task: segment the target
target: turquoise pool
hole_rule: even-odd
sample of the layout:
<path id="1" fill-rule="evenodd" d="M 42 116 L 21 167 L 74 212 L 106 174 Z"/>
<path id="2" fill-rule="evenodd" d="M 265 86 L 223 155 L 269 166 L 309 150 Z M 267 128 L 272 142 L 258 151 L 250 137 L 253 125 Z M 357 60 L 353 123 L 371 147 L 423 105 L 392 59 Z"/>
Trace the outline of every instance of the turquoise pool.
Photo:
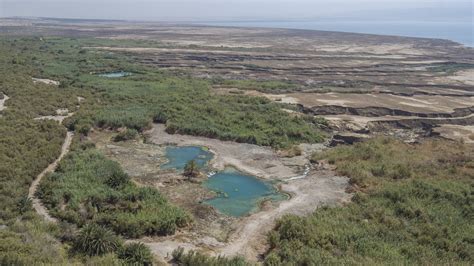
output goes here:
<path id="1" fill-rule="evenodd" d="M 179 171 L 183 170 L 187 162 L 192 161 L 190 160 L 195 160 L 198 165 L 201 169 L 206 167 L 209 161 L 213 158 L 213 154 L 201 147 L 193 146 L 185 146 L 181 147 L 175 146 L 167 146 L 166 149 L 166 155 L 168 162 L 160 166 L 161 169 L 175 169 Z"/>
<path id="2" fill-rule="evenodd" d="M 207 200 L 203 203 L 213 206 L 222 213 L 230 216 L 239 217 L 248 214 L 257 209 L 260 202 L 265 199 L 276 201 L 287 199 L 287 196 L 277 191 L 273 185 L 254 176 L 244 174 L 233 168 L 227 168 L 223 171 L 209 174 L 210 178 L 202 184 L 208 189 L 217 192 L 217 197 Z M 173 169 L 182 172 L 187 162 L 191 160 L 195 160 L 199 167 L 204 171 L 211 171 L 208 167 L 209 161 L 213 158 L 213 154 L 204 148 L 196 146 L 168 146 L 165 151 L 168 162 L 159 167 L 164 170 Z"/>
<path id="3" fill-rule="evenodd" d="M 232 168 L 227 168 L 227 169 L 210 177 L 204 184 L 209 189 L 217 192 L 218 196 L 212 199 L 205 201 L 205 204 L 209 204 L 217 209 L 222 213 L 231 216 L 239 217 L 248 214 L 257 209 L 260 202 L 265 199 L 269 199 L 273 201 L 277 201 L 287 199 L 287 196 L 279 192 L 269 183 L 250 175 L 244 174 Z"/>

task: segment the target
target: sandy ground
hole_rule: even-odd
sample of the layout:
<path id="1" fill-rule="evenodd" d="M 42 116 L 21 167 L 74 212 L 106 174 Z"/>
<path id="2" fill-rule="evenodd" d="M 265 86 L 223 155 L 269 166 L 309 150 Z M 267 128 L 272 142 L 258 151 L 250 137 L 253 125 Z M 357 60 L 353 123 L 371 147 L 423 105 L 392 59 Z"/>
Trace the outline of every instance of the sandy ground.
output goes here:
<path id="1" fill-rule="evenodd" d="M 34 120 L 43 120 L 47 119 L 56 121 L 60 123 L 66 118 L 70 117 L 71 116 L 75 114 L 73 113 L 69 113 L 68 109 L 57 109 L 56 111 L 56 115 L 44 116 L 34 118 Z"/>
<path id="2" fill-rule="evenodd" d="M 460 140 L 466 142 L 464 143 L 474 144 L 474 126 L 470 126 L 452 125 L 443 124 L 438 127 L 435 128 L 434 131 L 440 133 L 441 136 L 449 139 L 456 140 Z"/>
<path id="3" fill-rule="evenodd" d="M 165 132 L 165 125 L 161 124 L 155 124 L 151 131 L 147 132 L 150 141 L 156 144 L 173 144 L 181 146 L 207 146 L 215 155 L 211 163 L 213 167 L 219 170 L 223 170 L 227 166 L 234 166 L 240 170 L 259 177 L 269 179 L 285 179 L 300 175 L 304 168 L 309 162 L 306 157 L 308 154 L 303 153 L 302 155 L 291 158 L 280 157 L 270 148 L 250 144 L 231 142 L 233 141 L 223 141 L 202 137 L 197 137 L 185 135 L 169 134 Z M 313 150 L 323 149 L 322 144 L 311 145 Z M 307 146 L 304 150 L 311 150 Z"/>
<path id="4" fill-rule="evenodd" d="M 61 83 L 59 81 L 55 81 L 50 79 L 46 79 L 32 78 L 32 79 L 35 84 L 38 83 L 43 83 L 49 85 L 53 85 L 57 86 Z"/>
<path id="5" fill-rule="evenodd" d="M 456 74 L 452 76 L 448 77 L 453 80 L 458 81 L 467 85 L 474 85 L 474 69 L 468 69 L 470 70 L 460 71 L 456 72 Z"/>
<path id="6" fill-rule="evenodd" d="M 269 94 L 251 90 L 243 91 L 244 94 L 256 96 L 262 96 L 274 101 L 292 104 L 300 104 L 310 108 L 315 106 L 334 105 L 359 108 L 360 107 L 383 107 L 393 109 L 397 109 L 411 112 L 430 113 L 448 113 L 453 112 L 455 108 L 469 107 L 474 105 L 474 96 L 470 97 L 458 97 L 434 95 L 425 95 L 403 96 L 387 94 L 375 94 L 345 93 L 297 93 L 275 94 Z M 234 91 L 237 89 L 216 89 L 217 93 L 225 93 L 230 91 Z"/>
<path id="7" fill-rule="evenodd" d="M 36 179 L 32 183 L 29 189 L 28 198 L 32 199 L 32 203 L 33 207 L 37 213 L 47 221 L 56 223 L 57 219 L 50 216 L 47 209 L 44 206 L 39 199 L 34 196 L 40 183 L 43 177 L 47 174 L 54 171 L 57 167 L 59 163 L 69 151 L 69 148 L 72 142 L 73 134 L 72 132 L 67 132 L 64 142 L 62 146 L 60 156 L 52 163 L 38 175 Z"/>
<path id="8" fill-rule="evenodd" d="M 0 100 L 0 111 L 4 110 L 5 108 L 6 110 L 5 103 L 5 102 L 10 98 L 6 95 L 4 95 L 3 99 Z"/>

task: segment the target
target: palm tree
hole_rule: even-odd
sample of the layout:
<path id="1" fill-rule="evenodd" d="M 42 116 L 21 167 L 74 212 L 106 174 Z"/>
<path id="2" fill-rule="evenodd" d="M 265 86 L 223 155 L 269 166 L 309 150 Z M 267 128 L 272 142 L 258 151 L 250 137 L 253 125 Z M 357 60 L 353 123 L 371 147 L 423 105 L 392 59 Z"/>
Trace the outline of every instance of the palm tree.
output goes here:
<path id="1" fill-rule="evenodd" d="M 88 224 L 83 227 L 74 241 L 73 246 L 74 251 L 91 256 L 101 255 L 117 251 L 122 245 L 122 242 L 120 238 L 116 236 L 113 232 L 101 226 L 94 224 Z"/>
<path id="2" fill-rule="evenodd" d="M 184 175 L 188 177 L 189 178 L 191 178 L 199 176 L 200 172 L 199 171 L 198 166 L 195 160 L 191 160 L 186 163 L 184 170 Z"/>

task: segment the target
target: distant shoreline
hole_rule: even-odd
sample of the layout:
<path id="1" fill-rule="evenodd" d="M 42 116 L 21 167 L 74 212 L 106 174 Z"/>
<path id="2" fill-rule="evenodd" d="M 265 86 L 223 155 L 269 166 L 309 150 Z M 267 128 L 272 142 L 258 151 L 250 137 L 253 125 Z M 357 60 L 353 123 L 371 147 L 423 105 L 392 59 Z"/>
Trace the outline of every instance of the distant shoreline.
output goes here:
<path id="1" fill-rule="evenodd" d="M 474 47 L 474 28 L 469 22 L 463 21 L 447 21 L 445 22 L 437 21 L 363 21 L 355 20 L 351 21 L 345 20 L 337 21 L 324 20 L 320 21 L 214 21 L 192 22 L 189 24 L 212 26 L 258 27 L 269 28 L 280 28 L 291 29 L 328 31 L 365 34 L 386 35 L 405 37 L 425 38 L 450 40 L 468 47 Z"/>
<path id="2" fill-rule="evenodd" d="M 391 36 L 410 38 L 434 39 L 451 41 L 466 47 L 474 48 L 474 28 L 469 21 L 460 20 L 458 21 L 427 21 L 387 20 L 383 21 L 367 20 L 338 20 L 334 19 L 330 20 L 324 19 L 316 21 L 314 20 L 255 20 L 199 21 L 170 21 L 148 20 L 119 20 L 97 19 L 65 18 L 43 17 L 0 17 L 0 19 L 27 20 L 52 20 L 72 23 L 153 23 L 172 25 L 214 26 L 223 27 L 264 28 L 296 30 L 308 30 L 360 34 Z"/>

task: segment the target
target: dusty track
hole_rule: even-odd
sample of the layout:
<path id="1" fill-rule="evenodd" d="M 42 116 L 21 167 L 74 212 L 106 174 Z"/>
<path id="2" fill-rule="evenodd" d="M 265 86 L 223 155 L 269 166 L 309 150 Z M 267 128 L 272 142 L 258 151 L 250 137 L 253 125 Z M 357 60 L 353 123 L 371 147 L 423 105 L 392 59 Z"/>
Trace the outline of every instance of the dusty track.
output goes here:
<path id="1" fill-rule="evenodd" d="M 73 133 L 68 131 L 63 143 L 59 157 L 39 174 L 35 180 L 32 183 L 29 189 L 28 198 L 32 199 L 32 203 L 33 207 L 37 213 L 47 221 L 56 223 L 57 219 L 54 218 L 49 215 L 48 210 L 44 206 L 39 199 L 34 196 L 40 183 L 43 177 L 47 174 L 54 171 L 57 167 L 59 163 L 69 151 L 70 146 L 72 142 Z"/>

